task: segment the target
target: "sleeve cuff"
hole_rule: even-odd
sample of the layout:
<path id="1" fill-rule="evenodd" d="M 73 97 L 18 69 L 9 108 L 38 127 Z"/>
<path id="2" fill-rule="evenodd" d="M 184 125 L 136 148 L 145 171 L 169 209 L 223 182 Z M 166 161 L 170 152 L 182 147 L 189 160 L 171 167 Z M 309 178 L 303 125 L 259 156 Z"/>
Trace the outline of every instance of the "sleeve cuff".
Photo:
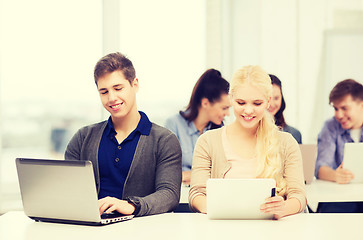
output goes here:
<path id="1" fill-rule="evenodd" d="M 138 198 L 134 197 L 127 197 L 126 199 L 128 203 L 134 206 L 135 208 L 134 213 L 133 211 L 133 215 L 135 215 L 136 216 L 139 212 L 141 207 L 140 200 Z"/>

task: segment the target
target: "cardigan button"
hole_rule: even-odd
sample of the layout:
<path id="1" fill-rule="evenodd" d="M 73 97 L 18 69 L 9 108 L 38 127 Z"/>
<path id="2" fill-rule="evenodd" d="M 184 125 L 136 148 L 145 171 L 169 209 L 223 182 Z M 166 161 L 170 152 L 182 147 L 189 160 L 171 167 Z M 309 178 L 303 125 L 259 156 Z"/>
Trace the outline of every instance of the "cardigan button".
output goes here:
<path id="1" fill-rule="evenodd" d="M 117 158 L 116 157 L 115 162 L 119 162 L 119 160 L 121 159 Z"/>

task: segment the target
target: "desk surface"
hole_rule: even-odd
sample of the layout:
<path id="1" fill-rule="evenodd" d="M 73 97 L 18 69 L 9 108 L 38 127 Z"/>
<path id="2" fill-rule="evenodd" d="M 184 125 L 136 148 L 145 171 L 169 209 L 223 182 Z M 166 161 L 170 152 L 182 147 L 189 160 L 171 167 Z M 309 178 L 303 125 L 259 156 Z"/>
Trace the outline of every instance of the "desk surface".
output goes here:
<path id="1" fill-rule="evenodd" d="M 333 182 L 321 180 L 315 180 L 310 184 L 306 185 L 306 192 L 309 206 L 314 210 L 317 206 L 319 202 L 352 202 L 363 201 L 363 183 L 358 183 L 340 184 Z"/>
<path id="2" fill-rule="evenodd" d="M 181 187 L 180 202 L 181 203 L 188 203 L 188 199 L 190 187 L 189 187 L 182 185 Z"/>
<path id="3" fill-rule="evenodd" d="M 206 215 L 194 213 L 169 213 L 151 216 L 135 218 L 129 221 L 98 227 L 94 227 L 75 225 L 35 222 L 25 216 L 23 212 L 9 212 L 0 217 L 0 239 L 3 240 L 37 240 L 50 239 L 54 240 L 63 239 L 85 239 L 89 240 L 112 239 L 174 239 L 242 239 L 244 236 L 247 239 L 280 239 L 285 237 L 296 239 L 328 239 L 332 240 L 337 239 L 362 239 L 361 227 L 363 220 L 363 214 L 299 214 L 292 216 L 286 217 L 277 221 L 271 220 L 209 220 Z"/>

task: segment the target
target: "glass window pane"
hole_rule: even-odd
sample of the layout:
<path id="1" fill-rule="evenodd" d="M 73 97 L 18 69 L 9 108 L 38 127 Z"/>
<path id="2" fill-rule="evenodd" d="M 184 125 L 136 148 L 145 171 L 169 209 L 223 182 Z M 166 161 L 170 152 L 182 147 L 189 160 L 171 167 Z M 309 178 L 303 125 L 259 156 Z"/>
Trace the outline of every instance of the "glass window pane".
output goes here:
<path id="1" fill-rule="evenodd" d="M 205 70 L 206 64 L 205 58 L 206 46 L 206 12 L 205 0 L 185 0 L 181 1 L 159 0 L 150 1 L 146 0 L 122 0 L 120 5 L 121 11 L 120 18 L 121 22 L 120 51 L 129 56 L 135 66 L 140 85 L 140 90 L 137 97 L 139 109 L 146 112 L 152 122 L 163 125 L 167 117 L 171 116 L 184 108 L 188 103 L 194 84 Z"/>
<path id="2" fill-rule="evenodd" d="M 5 195 L 18 194 L 17 178 L 14 161 L 16 157 L 63 158 L 64 149 L 71 135 L 81 126 L 101 119 L 101 107 L 93 80 L 93 66 L 102 54 L 102 1 L 74 0 L 3 0 L 1 8 L 1 57 L 1 69 L 0 73 L 1 89 L 1 132 L 2 144 L 0 166 L 0 191 Z"/>

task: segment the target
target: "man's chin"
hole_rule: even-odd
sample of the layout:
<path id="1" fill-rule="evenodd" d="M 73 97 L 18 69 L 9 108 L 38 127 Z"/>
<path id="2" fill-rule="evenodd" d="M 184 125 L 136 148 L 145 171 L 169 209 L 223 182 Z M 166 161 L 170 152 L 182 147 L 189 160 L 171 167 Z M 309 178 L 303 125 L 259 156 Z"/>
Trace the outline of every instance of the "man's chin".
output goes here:
<path id="1" fill-rule="evenodd" d="M 353 127 L 349 124 L 341 124 L 341 127 L 344 129 L 348 130 L 352 128 Z"/>

